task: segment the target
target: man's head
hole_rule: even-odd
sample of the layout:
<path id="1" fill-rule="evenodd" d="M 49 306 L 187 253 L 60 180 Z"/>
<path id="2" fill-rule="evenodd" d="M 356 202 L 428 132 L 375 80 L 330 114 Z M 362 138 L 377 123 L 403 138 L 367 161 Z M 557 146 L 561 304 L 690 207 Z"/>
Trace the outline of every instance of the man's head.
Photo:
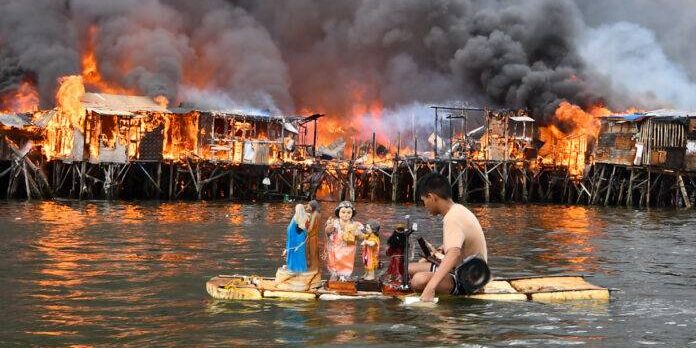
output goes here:
<path id="1" fill-rule="evenodd" d="M 319 210 L 319 202 L 315 200 L 312 200 L 308 202 L 306 207 L 308 212 L 312 213 L 314 212 L 318 212 Z"/>
<path id="2" fill-rule="evenodd" d="M 422 178 L 419 184 L 418 193 L 426 208 L 431 214 L 435 215 L 443 213 L 442 209 L 445 203 L 451 202 L 452 196 L 452 192 L 450 184 L 446 177 L 436 172 L 431 172 Z"/>

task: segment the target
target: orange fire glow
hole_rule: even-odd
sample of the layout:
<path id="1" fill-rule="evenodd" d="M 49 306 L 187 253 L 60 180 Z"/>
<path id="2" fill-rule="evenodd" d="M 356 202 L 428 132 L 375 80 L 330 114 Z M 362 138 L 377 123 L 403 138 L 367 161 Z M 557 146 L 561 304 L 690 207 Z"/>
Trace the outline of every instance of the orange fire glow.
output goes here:
<path id="1" fill-rule="evenodd" d="M 611 110 L 601 105 L 596 105 L 584 110 L 579 106 L 563 101 L 555 111 L 553 123 L 545 127 L 540 127 L 540 140 L 545 143 L 538 152 L 543 164 L 567 167 L 570 175 L 577 177 L 582 176 L 587 160 L 588 144 L 597 139 L 600 128 L 599 118 L 612 115 L 636 112 L 633 108 L 620 113 Z"/>
<path id="2" fill-rule="evenodd" d="M 0 113 L 29 113 L 37 111 L 39 108 L 39 94 L 35 86 L 30 81 L 22 81 L 16 90 L 0 95 Z"/>
<path id="3" fill-rule="evenodd" d="M 59 80 L 59 88 L 56 94 L 56 99 L 57 109 L 50 111 L 54 114 L 46 128 L 45 140 L 42 147 L 44 154 L 48 159 L 61 158 L 67 158 L 73 155 L 73 151 L 75 144 L 76 130 L 84 132 L 84 123 L 85 111 L 80 100 L 85 93 L 82 77 L 74 75 L 64 77 Z M 71 159 L 80 160 L 80 157 Z"/>
<path id="4" fill-rule="evenodd" d="M 93 26 L 89 29 L 85 47 L 82 56 L 82 77 L 87 87 L 92 90 L 103 93 L 131 95 L 137 94 L 135 90 L 126 88 L 110 83 L 103 78 L 99 69 L 95 48 L 95 43 L 97 39 L 98 31 L 97 26 Z M 128 69 L 121 69 L 125 71 Z"/>

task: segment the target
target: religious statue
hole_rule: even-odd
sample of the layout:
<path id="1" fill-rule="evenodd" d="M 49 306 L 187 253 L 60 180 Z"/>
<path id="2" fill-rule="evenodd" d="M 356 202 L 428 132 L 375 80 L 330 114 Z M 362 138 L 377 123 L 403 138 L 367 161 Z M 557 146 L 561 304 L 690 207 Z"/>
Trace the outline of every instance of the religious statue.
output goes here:
<path id="1" fill-rule="evenodd" d="M 286 248 L 285 252 L 287 269 L 292 272 L 298 273 L 307 272 L 308 269 L 307 264 L 306 250 L 307 240 L 307 231 L 310 221 L 310 216 L 307 214 L 305 206 L 301 204 L 297 204 L 295 207 L 295 213 L 290 223 L 287 228 L 287 233 Z"/>
<path id="2" fill-rule="evenodd" d="M 365 237 L 362 243 L 362 256 L 365 272 L 363 279 L 368 280 L 375 280 L 375 272 L 379 267 L 379 263 L 380 241 L 379 236 L 380 224 L 375 220 L 369 220 L 365 226 Z"/>
<path id="3" fill-rule="evenodd" d="M 362 224 L 354 220 L 356 211 L 351 202 L 347 201 L 342 201 L 336 208 L 334 212 L 335 218 L 331 218 L 326 222 L 325 231 L 327 235 L 327 267 L 331 275 L 331 280 L 348 281 L 352 274 L 355 260 L 356 239 L 363 237 L 364 228 Z"/>
<path id="4" fill-rule="evenodd" d="M 275 280 L 275 288 L 280 290 L 303 291 L 313 288 L 318 288 L 321 284 L 321 276 L 318 269 L 317 236 L 318 202 L 312 201 L 306 205 L 298 204 L 295 207 L 294 214 L 287 228 L 286 235 L 286 248 L 283 254 L 285 257 L 286 264 L 277 270 Z"/>
<path id="5" fill-rule="evenodd" d="M 309 222 L 307 232 L 307 266 L 309 271 L 319 271 L 319 254 L 318 250 L 319 220 L 319 204 L 317 200 L 312 200 L 307 205 L 309 217 Z"/>

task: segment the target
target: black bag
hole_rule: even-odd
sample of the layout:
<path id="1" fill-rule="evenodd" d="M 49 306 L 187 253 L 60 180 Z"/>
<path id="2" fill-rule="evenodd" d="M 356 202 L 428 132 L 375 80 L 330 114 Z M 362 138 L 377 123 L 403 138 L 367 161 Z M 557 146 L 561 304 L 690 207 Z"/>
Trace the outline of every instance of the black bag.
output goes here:
<path id="1" fill-rule="evenodd" d="M 485 261 L 476 255 L 467 258 L 455 269 L 454 274 L 458 284 L 457 285 L 462 293 L 466 295 L 470 295 L 480 290 L 490 281 L 491 275 L 490 270 Z"/>

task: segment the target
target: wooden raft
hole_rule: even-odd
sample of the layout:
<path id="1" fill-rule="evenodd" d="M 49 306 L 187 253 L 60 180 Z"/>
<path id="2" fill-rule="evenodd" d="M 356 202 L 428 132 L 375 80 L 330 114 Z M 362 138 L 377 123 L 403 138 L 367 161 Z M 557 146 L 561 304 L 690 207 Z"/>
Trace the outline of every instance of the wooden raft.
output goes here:
<path id="1" fill-rule="evenodd" d="M 547 277 L 529 277 L 498 279 L 489 282 L 482 293 L 478 293 L 464 298 L 497 301 L 528 301 L 547 302 L 581 300 L 591 300 L 608 301 L 610 297 L 609 290 L 589 283 L 581 276 L 549 276 Z M 214 299 L 229 300 L 256 300 L 268 298 L 295 300 L 306 300 L 371 299 L 390 299 L 403 297 L 408 294 L 398 295 L 386 295 L 380 292 L 370 292 L 358 291 L 353 294 L 347 294 L 341 291 L 328 290 L 323 286 L 305 291 L 290 291 L 277 289 L 273 278 L 267 278 L 255 276 L 233 275 L 222 275 L 211 278 L 206 284 L 206 290 Z M 443 298 L 455 298 L 447 296 Z"/>

